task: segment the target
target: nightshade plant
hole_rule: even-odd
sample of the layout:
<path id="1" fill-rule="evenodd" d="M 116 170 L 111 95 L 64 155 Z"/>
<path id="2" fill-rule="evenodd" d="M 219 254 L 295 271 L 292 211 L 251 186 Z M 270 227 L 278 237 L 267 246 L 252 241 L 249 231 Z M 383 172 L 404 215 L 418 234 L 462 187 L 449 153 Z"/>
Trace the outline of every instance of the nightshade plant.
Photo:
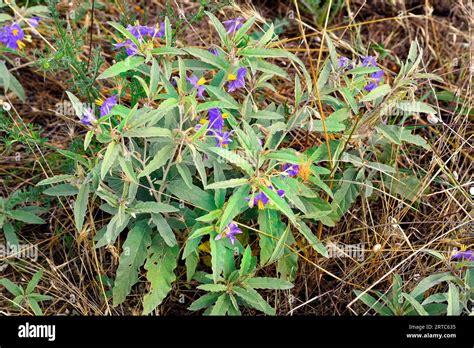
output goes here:
<path id="1" fill-rule="evenodd" d="M 75 195 L 74 216 L 78 233 L 91 233 L 93 221 L 85 218 L 89 202 L 100 200 L 100 209 L 111 216 L 110 222 L 94 235 L 95 246 L 99 248 L 115 244 L 122 233 L 125 237 L 113 288 L 113 306 L 121 305 L 138 281 L 140 272 L 144 268 L 149 291 L 143 296 L 143 314 L 151 313 L 163 302 L 176 280 L 175 270 L 180 259 L 185 262 L 187 282 L 196 280 L 203 284 L 197 288 L 209 292 L 191 305 L 190 310 L 205 309 L 205 314 L 240 314 L 242 308 L 249 307 L 272 315 L 276 311 L 255 289 L 290 289 L 297 273 L 299 254 L 312 247 L 322 258 L 329 255 L 317 232 L 319 224 L 334 226 L 348 210 L 359 194 L 370 196 L 382 186 L 407 200 L 417 199 L 407 194 L 416 190 L 410 186 L 400 189 L 413 175 L 398 176 L 389 156 L 379 156 L 395 147 L 413 145 L 431 149 L 425 140 L 402 125 L 412 112 L 437 113 L 428 104 L 413 100 L 413 90 L 419 78 L 437 78 L 418 72 L 421 54 L 416 43 L 412 44 L 408 58 L 390 86 L 384 79 L 382 69 L 376 65 L 374 57 L 356 58 L 341 65 L 330 38 L 326 38 L 330 56 L 324 63 L 315 86 L 302 61 L 292 53 L 274 48 L 276 37 L 272 26 L 257 40 L 248 35 L 255 21 L 238 18 L 221 23 L 213 14 L 207 13 L 220 39 L 220 47 L 176 47 L 168 18 L 158 25 L 124 27 L 116 23 L 109 23 L 123 37 L 115 48 L 127 52 L 127 57 L 106 69 L 98 78 L 109 85 L 124 86 L 133 79 L 139 81 L 147 98 L 141 103 L 127 105 L 121 100 L 124 89 L 106 96 L 99 113 L 68 92 L 77 116 L 88 130 L 83 145 L 87 150 L 92 141 L 99 143 L 101 150 L 93 157 L 72 156 L 77 162 L 76 173 L 47 178 L 40 184 L 61 186 L 71 195 Z M 272 79 L 289 79 L 294 81 L 294 93 L 284 105 L 274 101 Z M 290 144 L 295 132 L 320 132 L 321 139 L 338 133 L 325 143 L 292 148 Z M 275 266 L 276 278 L 256 278 L 257 263 L 261 267 Z M 325 118 L 315 106 L 317 94 L 328 112 Z M 350 143 L 363 141 L 369 144 L 354 152 Z M 200 263 L 202 256 L 210 253 L 210 268 Z M 281 60 L 291 67 L 292 75 L 276 63 Z"/>
<path id="2" fill-rule="evenodd" d="M 14 10 L 15 17 L 5 13 L 0 13 L 0 52 L 2 55 L 2 60 L 0 60 L 0 85 L 4 88 L 5 94 L 9 89 L 23 101 L 26 99 L 25 92 L 19 81 L 8 69 L 5 62 L 9 60 L 11 64 L 15 64 L 10 59 L 3 55 L 3 53 L 13 53 L 21 55 L 21 53 L 33 39 L 37 33 L 36 28 L 41 22 L 41 16 L 46 16 L 47 8 L 43 6 L 20 7 L 16 5 L 15 1 L 10 1 L 8 5 L 4 3 L 0 4 L 0 8 L 9 7 Z"/>

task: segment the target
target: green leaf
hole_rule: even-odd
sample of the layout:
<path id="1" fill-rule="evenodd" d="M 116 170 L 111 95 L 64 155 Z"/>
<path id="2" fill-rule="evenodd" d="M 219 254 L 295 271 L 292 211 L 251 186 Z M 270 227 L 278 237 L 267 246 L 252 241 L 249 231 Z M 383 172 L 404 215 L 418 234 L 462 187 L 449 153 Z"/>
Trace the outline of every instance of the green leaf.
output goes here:
<path id="1" fill-rule="evenodd" d="M 113 216 L 107 226 L 104 235 L 97 235 L 97 243 L 94 248 L 99 248 L 106 245 L 110 245 L 114 243 L 118 236 L 127 226 L 130 219 L 130 215 L 124 215 L 124 213 L 119 210 L 117 215 Z"/>
<path id="2" fill-rule="evenodd" d="M 299 229 L 298 227 L 299 232 L 303 235 L 310 244 L 312 248 L 325 257 L 329 257 L 328 252 L 325 246 L 324 245 L 311 230 L 303 221 L 299 221 Z"/>
<path id="3" fill-rule="evenodd" d="M 215 67 L 223 70 L 227 70 L 229 67 L 229 63 L 222 58 L 218 56 L 216 56 L 206 50 L 205 50 L 198 48 L 194 48 L 188 47 L 183 49 L 185 50 L 185 51 L 194 56 L 198 58 L 204 62 L 209 64 Z"/>
<path id="4" fill-rule="evenodd" d="M 241 260 L 239 272 L 239 275 L 242 276 L 249 274 L 252 270 L 251 267 L 253 258 L 251 254 L 251 250 L 250 246 L 247 246 Z"/>
<path id="5" fill-rule="evenodd" d="M 149 227 L 145 222 L 141 221 L 134 226 L 129 232 L 126 240 L 123 245 L 123 251 L 120 257 L 113 289 L 113 303 L 114 307 L 122 303 L 130 292 L 132 288 L 138 281 L 139 269 L 143 264 L 147 255 L 147 250 L 151 243 L 150 235 L 151 231 Z"/>
<path id="6" fill-rule="evenodd" d="M 115 163 L 119 154 L 120 150 L 120 145 L 119 145 L 114 141 L 112 141 L 107 147 L 102 163 L 101 168 L 101 179 L 104 179 L 105 176 Z"/>
<path id="7" fill-rule="evenodd" d="M 284 232 L 279 238 L 275 247 L 267 263 L 267 264 L 271 264 L 281 258 L 283 254 L 285 246 L 286 241 L 288 237 L 288 236 L 290 229 L 288 225 Z"/>
<path id="8" fill-rule="evenodd" d="M 210 306 L 214 303 L 215 303 L 217 299 L 220 295 L 220 293 L 211 293 L 213 292 L 205 294 L 191 304 L 188 308 L 189 310 L 194 311 L 195 311 L 206 308 Z"/>
<path id="9" fill-rule="evenodd" d="M 164 46 L 162 47 L 156 48 L 151 51 L 152 54 L 157 55 L 182 55 L 186 54 L 183 50 L 173 47 L 168 46 Z"/>
<path id="10" fill-rule="evenodd" d="M 56 197 L 64 196 L 68 196 L 77 195 L 79 191 L 76 187 L 70 184 L 61 184 L 54 186 L 47 189 L 43 191 L 43 194 L 50 196 L 58 196 Z"/>
<path id="11" fill-rule="evenodd" d="M 417 298 L 425 293 L 429 289 L 442 282 L 455 281 L 458 279 L 449 272 L 444 272 L 442 273 L 434 274 L 427 277 L 420 281 L 420 283 L 412 290 L 410 294 L 413 298 Z"/>
<path id="12" fill-rule="evenodd" d="M 390 316 L 393 314 L 390 310 L 390 309 L 386 307 L 379 301 L 370 295 L 366 293 L 362 294 L 362 291 L 358 290 L 354 290 L 354 292 L 359 299 L 372 309 L 374 310 L 379 314 L 385 316 Z"/>
<path id="13" fill-rule="evenodd" d="M 205 11 L 205 14 L 208 16 L 217 32 L 220 38 L 221 42 L 223 46 L 228 46 L 228 36 L 226 30 L 223 25 L 211 12 Z"/>
<path id="14" fill-rule="evenodd" d="M 423 316 L 427 316 L 429 315 L 423 307 L 415 298 L 408 294 L 404 293 L 403 294 L 403 298 L 404 296 L 413 307 L 418 314 Z"/>
<path id="15" fill-rule="evenodd" d="M 168 160 L 174 156 L 174 145 L 167 145 L 157 152 L 153 159 L 148 163 L 138 176 L 138 178 L 140 178 L 148 175 L 152 173 L 160 168 L 164 165 L 165 165 Z"/>
<path id="16" fill-rule="evenodd" d="M 265 194 L 272 202 L 282 213 L 286 215 L 292 224 L 296 226 L 297 225 L 296 218 L 292 210 L 285 200 L 278 195 L 278 193 L 267 187 L 262 185 L 260 188 Z"/>
<path id="17" fill-rule="evenodd" d="M 39 305 L 35 299 L 31 298 L 27 298 L 27 301 L 30 307 L 33 311 L 35 315 L 39 316 L 43 315 L 43 313 Z"/>
<path id="18" fill-rule="evenodd" d="M 173 231 L 166 220 L 161 214 L 157 214 L 153 213 L 152 216 L 152 220 L 153 222 L 156 226 L 162 238 L 163 238 L 165 242 L 168 246 L 172 247 L 178 244 L 175 236 Z"/>
<path id="19" fill-rule="evenodd" d="M 166 213 L 177 212 L 180 210 L 166 203 L 148 201 L 146 202 L 138 202 L 133 208 L 134 212 L 139 213 Z"/>
<path id="20" fill-rule="evenodd" d="M 176 164 L 176 166 L 179 173 L 183 180 L 189 188 L 192 188 L 192 183 L 193 179 L 190 171 L 187 165 L 182 163 Z"/>
<path id="21" fill-rule="evenodd" d="M 19 247 L 19 242 L 14 229 L 13 225 L 9 222 L 5 222 L 3 226 L 3 230 L 6 241 L 8 246 L 14 246 Z"/>
<path id="22" fill-rule="evenodd" d="M 403 101 L 404 102 L 400 102 L 395 106 L 399 109 L 406 112 L 421 113 L 434 114 L 435 116 L 438 112 L 429 105 L 423 102 L 419 101 L 415 101 L 411 102 Z"/>
<path id="23" fill-rule="evenodd" d="M 17 296 L 21 296 L 23 295 L 23 291 L 21 287 L 13 283 L 13 282 L 6 278 L 0 278 L 0 285 L 4 286 L 12 295 Z"/>
<path id="24" fill-rule="evenodd" d="M 58 175 L 48 178 L 44 179 L 37 183 L 36 186 L 40 186 L 54 184 L 61 182 L 70 180 L 74 178 L 74 176 L 72 175 Z"/>
<path id="25" fill-rule="evenodd" d="M 246 283 L 250 286 L 255 289 L 274 289 L 285 290 L 293 288 L 294 286 L 293 284 L 287 281 L 280 279 L 276 278 L 262 277 L 256 277 L 248 279 Z"/>
<path id="26" fill-rule="evenodd" d="M 223 293 L 217 300 L 210 313 L 210 315 L 217 315 L 221 316 L 226 314 L 231 304 L 229 299 L 229 295 L 227 293 Z"/>
<path id="27" fill-rule="evenodd" d="M 221 284 L 204 284 L 197 287 L 198 289 L 210 292 L 219 292 L 226 291 L 227 289 L 227 287 L 225 285 Z"/>
<path id="28" fill-rule="evenodd" d="M 190 188 L 185 184 L 183 180 L 175 180 L 177 181 L 170 182 L 167 187 L 171 194 L 177 197 L 185 202 L 189 203 L 193 206 L 207 211 L 211 211 L 216 210 L 216 208 L 213 196 L 209 193 L 205 191 L 194 185 Z"/>
<path id="29" fill-rule="evenodd" d="M 17 210 L 7 211 L 7 215 L 11 218 L 15 220 L 21 221 L 30 224 L 43 224 L 47 222 L 43 220 L 43 219 L 28 211 L 27 211 L 19 209 Z"/>
<path id="30" fill-rule="evenodd" d="M 225 247 L 222 241 L 215 241 L 216 234 L 214 231 L 210 236 L 211 259 L 212 269 L 213 275 L 212 273 L 214 283 L 217 283 L 220 276 L 224 268 Z"/>
<path id="31" fill-rule="evenodd" d="M 144 63 L 145 59 L 139 56 L 128 56 L 125 60 L 118 62 L 111 66 L 107 69 L 101 74 L 97 78 L 98 80 L 103 79 L 114 77 L 120 74 L 136 68 Z"/>
<path id="32" fill-rule="evenodd" d="M 388 84 L 384 84 L 379 86 L 371 91 L 361 99 L 362 102 L 366 102 L 371 101 L 384 96 L 391 92 L 391 88 Z"/>
<path id="33" fill-rule="evenodd" d="M 43 274 L 43 271 L 41 270 L 37 272 L 36 272 L 32 278 L 29 282 L 25 291 L 26 296 L 27 295 L 33 292 L 33 291 L 36 287 L 41 279 Z"/>
<path id="34" fill-rule="evenodd" d="M 208 223 L 213 221 L 217 219 L 221 216 L 222 212 L 221 208 L 216 210 L 212 211 L 198 218 L 196 218 L 196 222 L 197 221 Z"/>
<path id="35" fill-rule="evenodd" d="M 263 312 L 268 315 L 275 315 L 276 313 L 275 309 L 270 306 L 258 293 L 258 292 L 251 288 L 234 287 L 233 290 L 235 294 L 246 302 L 250 306 L 254 308 Z"/>
<path id="36" fill-rule="evenodd" d="M 121 24 L 109 21 L 108 24 L 115 28 L 117 30 L 123 35 L 127 38 L 131 40 L 135 45 L 135 46 L 139 47 L 140 45 L 140 44 L 137 38 L 124 27 Z"/>
<path id="37" fill-rule="evenodd" d="M 253 25 L 256 19 L 255 17 L 252 17 L 244 23 L 240 29 L 235 33 L 233 37 L 233 41 L 236 43 L 240 43 L 239 42 Z"/>
<path id="38" fill-rule="evenodd" d="M 220 88 L 209 85 L 208 85 L 206 86 L 205 87 L 206 91 L 212 96 L 217 98 L 218 99 L 222 102 L 220 106 L 222 108 L 227 108 L 238 109 L 239 105 L 231 95 L 225 92 L 223 88 Z M 226 105 L 222 105 L 223 102 Z"/>
<path id="39" fill-rule="evenodd" d="M 204 235 L 208 235 L 209 234 L 214 230 L 214 226 L 204 226 L 206 227 L 199 228 L 193 231 L 189 237 L 187 238 L 190 239 L 194 239 L 200 237 Z"/>
<path id="40" fill-rule="evenodd" d="M 357 67 L 347 71 L 346 74 L 359 75 L 361 75 L 373 73 L 382 70 L 378 67 Z"/>
<path id="41" fill-rule="evenodd" d="M 126 137 L 153 138 L 151 137 L 162 137 L 173 138 L 173 132 L 168 129 L 157 127 L 142 127 L 140 128 L 134 128 L 130 129 L 123 134 Z"/>
<path id="42" fill-rule="evenodd" d="M 80 187 L 79 191 L 74 204 L 74 216 L 75 220 L 76 228 L 79 233 L 82 232 L 82 228 L 87 208 L 88 200 L 88 183 L 83 183 Z"/>
<path id="43" fill-rule="evenodd" d="M 246 178 L 239 178 L 237 179 L 233 179 L 217 182 L 210 184 L 205 187 L 206 190 L 211 189 L 233 188 L 236 187 L 241 186 L 248 183 L 248 179 Z"/>
<path id="44" fill-rule="evenodd" d="M 249 176 L 253 175 L 254 171 L 250 163 L 243 158 L 238 154 L 237 153 L 223 148 L 215 147 L 211 147 L 210 150 L 223 158 L 229 162 L 234 164 L 246 172 Z"/>
<path id="45" fill-rule="evenodd" d="M 272 255 L 276 245 L 276 241 L 281 237 L 287 227 L 281 222 L 280 212 L 272 209 L 265 209 L 263 210 L 259 210 L 258 220 L 259 228 L 262 233 L 259 233 L 260 259 L 260 263 L 262 266 L 266 264 Z"/>
<path id="46" fill-rule="evenodd" d="M 245 198 L 247 196 L 251 186 L 247 185 L 243 186 L 236 190 L 234 194 L 229 198 L 222 211 L 222 216 L 220 220 L 219 228 L 219 232 L 222 232 L 227 225 L 241 212 L 249 206 Z"/>
<path id="47" fill-rule="evenodd" d="M 151 284 L 150 291 L 144 296 L 143 307 L 144 305 L 143 314 L 145 315 L 150 313 L 159 306 L 169 293 L 176 278 L 174 271 L 177 265 L 177 260 L 179 253 L 179 248 L 177 245 L 173 247 L 168 246 L 160 235 L 155 235 L 149 251 L 149 255 L 145 264 L 145 268 L 147 271 L 146 277 Z"/>
<path id="48" fill-rule="evenodd" d="M 447 315 L 450 316 L 457 316 L 461 315 L 462 311 L 462 309 L 460 301 L 460 295 L 459 290 L 457 286 L 449 282 L 448 300 Z"/>
<path id="49" fill-rule="evenodd" d="M 403 141 L 411 143 L 422 147 L 428 150 L 431 148 L 427 143 L 421 136 L 412 134 L 409 130 L 403 127 L 394 125 L 385 125 L 381 124 L 375 127 L 378 132 L 382 133 L 382 135 L 392 142 L 398 145 L 402 145 Z"/>

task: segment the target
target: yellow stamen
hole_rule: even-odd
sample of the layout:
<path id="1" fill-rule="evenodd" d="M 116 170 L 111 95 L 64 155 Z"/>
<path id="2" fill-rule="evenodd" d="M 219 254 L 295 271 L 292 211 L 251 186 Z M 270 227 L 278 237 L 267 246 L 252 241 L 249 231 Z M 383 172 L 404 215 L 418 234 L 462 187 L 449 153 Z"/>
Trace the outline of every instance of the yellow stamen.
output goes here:
<path id="1" fill-rule="evenodd" d="M 12 34 L 16 36 L 16 34 L 17 36 L 19 32 L 18 29 L 13 29 L 12 32 Z"/>
<path id="2" fill-rule="evenodd" d="M 199 122 L 200 124 L 204 124 L 208 121 L 204 118 L 203 118 L 202 119 L 201 118 Z"/>
<path id="3" fill-rule="evenodd" d="M 234 81 L 237 80 L 237 76 L 234 74 L 229 74 L 228 76 L 228 80 L 230 81 Z"/>
<path id="4" fill-rule="evenodd" d="M 224 119 L 228 117 L 229 115 L 229 113 L 223 113 L 222 116 Z"/>
<path id="5" fill-rule="evenodd" d="M 22 49 L 26 46 L 25 43 L 21 42 L 23 41 L 17 40 L 17 44 L 20 49 Z"/>
<path id="6" fill-rule="evenodd" d="M 258 200 L 257 205 L 258 203 L 258 209 L 264 209 L 265 207 L 264 202 L 263 204 L 262 200 Z"/>
<path id="7" fill-rule="evenodd" d="M 95 100 L 96 105 L 101 106 L 103 105 L 104 101 L 103 99 L 99 98 Z"/>
<path id="8" fill-rule="evenodd" d="M 206 79 L 203 77 L 202 77 L 197 81 L 197 85 L 202 85 L 206 83 Z"/>

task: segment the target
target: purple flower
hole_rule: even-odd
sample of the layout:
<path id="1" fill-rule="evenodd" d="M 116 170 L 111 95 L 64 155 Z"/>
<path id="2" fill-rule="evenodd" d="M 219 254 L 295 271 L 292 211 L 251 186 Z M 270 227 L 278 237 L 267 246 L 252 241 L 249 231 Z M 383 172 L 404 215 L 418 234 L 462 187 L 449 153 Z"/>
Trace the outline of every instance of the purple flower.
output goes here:
<path id="1" fill-rule="evenodd" d="M 198 77 L 194 75 L 191 76 L 186 78 L 187 80 L 192 86 L 196 88 L 198 92 L 197 95 L 200 98 L 202 98 L 205 90 L 204 86 L 203 86 L 206 81 L 204 77 L 202 77 L 198 79 Z"/>
<path id="2" fill-rule="evenodd" d="M 108 115 L 111 111 L 114 106 L 117 105 L 117 96 L 115 95 L 112 96 L 108 98 L 104 100 L 106 101 L 99 101 L 99 102 L 101 105 L 100 109 L 100 113 L 101 117 Z"/>
<path id="3" fill-rule="evenodd" d="M 219 52 L 217 49 L 218 48 L 209 48 L 208 51 L 213 54 L 213 55 L 218 56 Z"/>
<path id="4" fill-rule="evenodd" d="M 165 24 L 161 23 L 154 26 L 143 26 L 138 24 L 133 26 L 131 25 L 127 25 L 127 30 L 138 40 L 144 40 L 145 37 L 158 38 L 164 37 L 165 31 L 164 25 Z M 132 40 L 128 39 L 123 42 L 118 43 L 114 45 L 116 49 L 117 48 L 126 47 L 126 52 L 128 56 L 135 56 L 138 52 L 138 48 Z"/>
<path id="5" fill-rule="evenodd" d="M 233 33 L 242 27 L 244 22 L 244 18 L 240 17 L 236 17 L 238 18 L 228 20 L 223 22 L 228 34 Z"/>
<path id="6" fill-rule="evenodd" d="M 282 172 L 287 174 L 289 176 L 294 177 L 298 175 L 299 167 L 299 165 L 298 165 L 287 163 L 282 166 Z"/>
<path id="7" fill-rule="evenodd" d="M 129 56 L 133 56 L 137 54 L 138 52 L 138 48 L 130 39 L 126 40 L 126 41 L 114 44 L 115 48 L 120 48 L 125 47 L 126 49 L 126 54 Z"/>
<path id="8" fill-rule="evenodd" d="M 340 68 L 344 68 L 348 65 L 350 61 L 347 57 L 343 56 L 342 56 L 338 58 L 338 67 Z"/>
<path id="9" fill-rule="evenodd" d="M 212 129 L 221 131 L 223 129 L 224 125 L 224 119 L 222 114 L 218 108 L 212 108 L 208 110 L 209 116 L 209 128 Z"/>
<path id="10" fill-rule="evenodd" d="M 267 204 L 269 201 L 269 199 L 266 194 L 262 191 L 261 191 L 256 195 L 254 196 L 253 201 L 253 205 L 257 205 L 258 209 L 264 209 Z M 280 197 L 284 197 L 285 193 L 285 191 L 280 189 L 276 191 L 277 193 Z M 266 186 L 269 188 L 273 190 L 274 190 L 272 186 Z M 248 201 L 251 199 L 249 197 L 245 199 Z"/>
<path id="11" fill-rule="evenodd" d="M 0 31 L 0 41 L 8 48 L 17 50 L 16 49 L 25 47 L 25 44 L 21 41 L 25 36 L 24 32 L 18 23 L 14 23 L 9 26 L 3 27 Z"/>
<path id="12" fill-rule="evenodd" d="M 364 56 L 362 62 L 362 66 L 367 67 L 375 67 L 377 66 L 376 61 L 376 57 L 372 56 Z"/>
<path id="13" fill-rule="evenodd" d="M 80 122 L 84 124 L 85 125 L 90 125 L 97 120 L 92 109 L 90 108 L 86 108 L 83 112 L 83 114 L 81 118 L 80 117 Z"/>
<path id="14" fill-rule="evenodd" d="M 227 86 L 228 86 L 228 92 L 232 92 L 239 88 L 245 87 L 245 76 L 247 72 L 247 68 L 239 68 L 237 72 L 237 75 L 233 74 L 229 74 L 228 78 L 229 82 Z"/>
<path id="15" fill-rule="evenodd" d="M 376 88 L 380 83 L 382 78 L 383 78 L 384 74 L 383 70 L 379 70 L 370 74 L 372 81 L 367 84 L 364 88 L 364 90 L 369 91 L 369 92 Z M 367 67 L 377 67 L 376 58 L 373 56 L 365 56 L 367 57 L 363 57 L 362 64 L 362 66 Z"/>
<path id="16" fill-rule="evenodd" d="M 236 239 L 235 235 L 240 234 L 242 233 L 241 229 L 234 223 L 230 223 L 221 234 L 218 234 L 215 238 L 215 240 L 219 240 L 223 238 L 224 237 L 229 239 L 232 245 L 234 245 Z"/>
<path id="17" fill-rule="evenodd" d="M 149 33 L 149 28 L 145 26 L 138 25 L 132 26 L 133 25 L 128 25 L 126 29 L 130 33 L 138 40 L 144 36 L 148 35 Z"/>
<path id="18" fill-rule="evenodd" d="M 460 260 L 465 259 L 470 261 L 474 261 L 474 250 L 468 250 L 466 251 L 460 251 L 456 253 L 456 254 L 452 256 L 451 260 Z"/>
<path id="19" fill-rule="evenodd" d="M 213 132 L 216 139 L 216 146 L 219 147 L 225 147 L 230 143 L 232 142 L 231 137 L 232 136 L 234 132 L 233 130 L 229 132 L 230 131 L 221 131 L 217 130 L 215 131 L 211 131 Z"/>
<path id="20" fill-rule="evenodd" d="M 35 16 L 28 19 L 28 23 L 33 27 L 37 27 L 38 26 L 41 19 L 40 17 L 36 16 Z"/>

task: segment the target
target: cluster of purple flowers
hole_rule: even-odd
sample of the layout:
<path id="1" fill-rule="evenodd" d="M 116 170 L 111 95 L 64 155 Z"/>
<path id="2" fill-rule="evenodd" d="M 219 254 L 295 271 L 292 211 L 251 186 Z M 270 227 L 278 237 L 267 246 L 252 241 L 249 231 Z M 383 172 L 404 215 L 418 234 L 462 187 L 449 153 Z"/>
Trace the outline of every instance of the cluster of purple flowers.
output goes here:
<path id="1" fill-rule="evenodd" d="M 463 251 L 460 251 L 453 255 L 451 259 L 454 260 L 463 260 L 474 261 L 474 250 L 467 250 Z"/>
<path id="2" fill-rule="evenodd" d="M 0 42 L 4 44 L 8 48 L 15 50 L 25 48 L 25 43 L 21 40 L 25 40 L 25 32 L 18 23 L 13 23 L 0 29 Z M 27 20 L 29 24 L 33 27 L 38 26 L 41 18 L 36 16 Z"/>
<path id="3" fill-rule="evenodd" d="M 209 117 L 208 118 L 209 122 L 208 129 L 208 135 L 214 136 L 216 141 L 216 146 L 220 147 L 224 147 L 232 142 L 231 137 L 235 131 L 224 131 L 224 116 L 218 108 L 212 108 L 208 110 Z"/>
<path id="4" fill-rule="evenodd" d="M 240 234 L 242 233 L 241 229 L 237 226 L 237 224 L 232 222 L 225 228 L 224 232 L 223 232 L 219 234 L 215 237 L 215 240 L 219 240 L 223 238 L 228 238 L 233 246 L 234 244 L 236 239 L 235 235 Z"/>
<path id="5" fill-rule="evenodd" d="M 379 70 L 374 72 L 370 74 L 372 81 L 367 84 L 364 88 L 365 90 L 370 92 L 371 91 L 377 87 L 380 83 L 384 75 L 384 73 L 382 69 Z M 372 56 L 365 56 L 367 57 L 363 57 L 362 64 L 362 66 L 367 67 L 377 67 L 376 58 Z"/>
<path id="6" fill-rule="evenodd" d="M 144 26 L 137 24 L 133 26 L 128 24 L 127 31 L 135 37 L 139 41 L 143 41 L 149 38 L 153 39 L 157 38 L 161 38 L 165 36 L 164 24 L 162 23 L 153 26 Z M 133 56 L 139 53 L 139 49 L 135 43 L 132 40 L 128 39 L 123 42 L 116 43 L 114 48 L 120 48 L 124 47 L 128 56 Z"/>

